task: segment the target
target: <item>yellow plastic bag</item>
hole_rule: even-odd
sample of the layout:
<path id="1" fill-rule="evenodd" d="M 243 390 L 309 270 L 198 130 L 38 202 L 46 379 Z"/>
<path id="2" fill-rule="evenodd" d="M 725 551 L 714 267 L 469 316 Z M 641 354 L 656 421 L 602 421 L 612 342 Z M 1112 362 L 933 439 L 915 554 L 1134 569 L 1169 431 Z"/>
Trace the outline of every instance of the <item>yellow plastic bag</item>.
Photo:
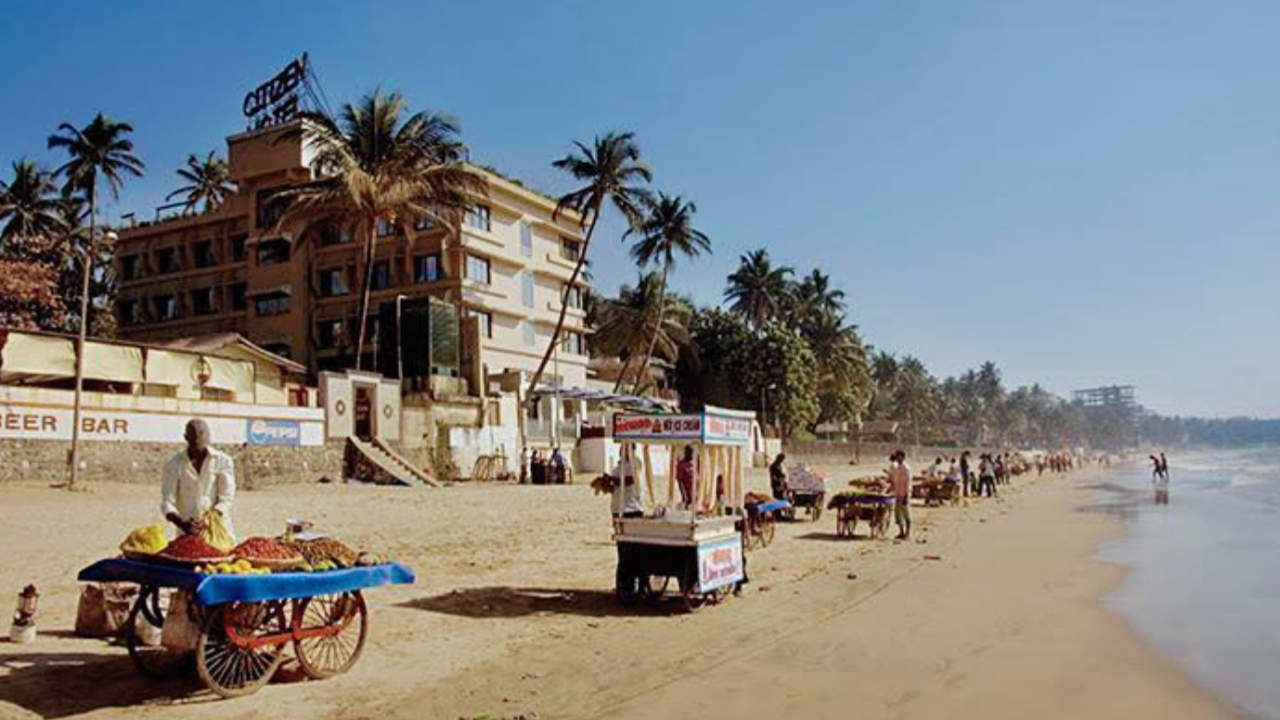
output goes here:
<path id="1" fill-rule="evenodd" d="M 164 549 L 169 542 L 164 533 L 165 529 L 163 525 L 158 524 L 134 529 L 119 546 L 121 550 L 127 552 L 134 552 L 146 554 L 153 554 L 158 553 Z"/>
<path id="2" fill-rule="evenodd" d="M 220 551 L 228 554 L 235 548 L 235 539 L 226 529 L 220 512 L 211 509 L 203 516 L 205 527 L 201 534 L 202 539 Z"/>

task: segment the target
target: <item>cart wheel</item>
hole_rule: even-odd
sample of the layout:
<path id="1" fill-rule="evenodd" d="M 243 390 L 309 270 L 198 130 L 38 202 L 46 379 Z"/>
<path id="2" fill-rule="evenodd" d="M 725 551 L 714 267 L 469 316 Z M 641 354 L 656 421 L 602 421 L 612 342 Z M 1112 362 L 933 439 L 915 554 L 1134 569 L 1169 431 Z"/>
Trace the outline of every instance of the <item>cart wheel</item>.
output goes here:
<path id="1" fill-rule="evenodd" d="M 172 650 L 161 645 L 149 645 L 140 634 L 140 625 L 145 623 L 158 631 L 163 627 L 166 610 L 161 604 L 159 588 L 144 585 L 122 629 L 129 655 L 135 666 L 143 674 L 157 680 L 169 679 L 181 674 L 189 668 L 190 653 Z"/>
<path id="2" fill-rule="evenodd" d="M 722 603 L 728 599 L 732 594 L 734 589 L 734 585 L 724 585 L 713 590 L 709 597 L 710 602 L 717 605 Z"/>
<path id="3" fill-rule="evenodd" d="M 660 576 L 650 575 L 645 580 L 640 583 L 640 592 L 644 599 L 651 602 L 656 602 L 662 599 L 668 588 L 670 581 L 670 577 L 664 575 Z"/>
<path id="4" fill-rule="evenodd" d="M 759 546 L 759 530 L 758 521 L 748 517 L 744 524 L 743 541 L 743 550 L 752 550 Z"/>
<path id="5" fill-rule="evenodd" d="M 766 547 L 770 545 L 775 535 L 775 520 L 771 517 L 761 518 L 761 523 L 759 527 L 759 538 L 761 547 Z"/>
<path id="6" fill-rule="evenodd" d="M 229 698 L 252 694 L 268 682 L 284 659 L 283 652 L 289 630 L 285 616 L 283 600 L 245 603 L 229 603 L 212 609 L 207 615 L 196 653 L 196 664 L 199 677 L 218 696 Z M 278 642 L 269 642 L 277 637 L 282 639 Z"/>
<path id="7" fill-rule="evenodd" d="M 333 595 L 316 596 L 299 600 L 295 606 L 294 625 L 296 631 L 305 634 L 319 630 L 325 633 L 312 637 L 294 638 L 294 648 L 299 664 L 308 677 L 316 680 L 347 672 L 359 658 L 364 646 L 368 628 L 367 609 L 361 593 L 356 591 Z"/>
<path id="8" fill-rule="evenodd" d="M 688 577 L 682 577 L 677 580 L 684 608 L 689 613 L 693 613 L 700 609 L 706 602 L 707 596 L 702 593 L 698 592 L 696 579 L 691 581 Z"/>

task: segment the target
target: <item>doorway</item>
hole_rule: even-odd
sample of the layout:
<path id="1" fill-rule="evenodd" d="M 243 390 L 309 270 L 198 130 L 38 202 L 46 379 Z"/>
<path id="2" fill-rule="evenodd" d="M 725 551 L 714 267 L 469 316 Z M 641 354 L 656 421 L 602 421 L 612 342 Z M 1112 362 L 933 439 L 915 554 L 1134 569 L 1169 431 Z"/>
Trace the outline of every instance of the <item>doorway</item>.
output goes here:
<path id="1" fill-rule="evenodd" d="M 368 384 L 355 383 L 354 388 L 354 415 L 355 433 L 358 438 L 366 441 L 371 440 L 374 435 L 374 421 L 373 404 L 374 388 Z"/>

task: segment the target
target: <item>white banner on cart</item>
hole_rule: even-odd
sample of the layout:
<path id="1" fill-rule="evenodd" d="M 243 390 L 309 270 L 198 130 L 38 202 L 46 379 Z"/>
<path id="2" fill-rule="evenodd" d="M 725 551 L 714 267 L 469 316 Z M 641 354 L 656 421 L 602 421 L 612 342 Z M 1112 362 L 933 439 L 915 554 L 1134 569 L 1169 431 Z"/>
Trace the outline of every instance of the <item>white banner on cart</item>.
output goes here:
<path id="1" fill-rule="evenodd" d="M 701 415 L 660 415 L 654 414 L 638 415 L 618 414 L 613 417 L 613 435 L 615 440 L 646 439 L 702 440 L 703 427 Z"/>
<path id="2" fill-rule="evenodd" d="M 734 538 L 698 547 L 697 556 L 699 571 L 699 591 L 705 593 L 721 587 L 739 582 L 744 578 L 744 566 L 741 537 Z"/>

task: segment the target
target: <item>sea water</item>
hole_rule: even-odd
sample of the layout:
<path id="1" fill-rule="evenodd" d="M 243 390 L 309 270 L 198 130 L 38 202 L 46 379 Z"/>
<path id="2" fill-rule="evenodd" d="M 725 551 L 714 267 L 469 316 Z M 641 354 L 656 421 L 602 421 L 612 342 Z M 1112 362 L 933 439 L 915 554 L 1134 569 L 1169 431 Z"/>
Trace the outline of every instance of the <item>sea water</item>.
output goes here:
<path id="1" fill-rule="evenodd" d="M 1109 479 L 1133 502 L 1123 504 L 1131 533 L 1104 549 L 1102 558 L 1128 565 L 1133 571 L 1106 601 L 1155 647 L 1180 664 L 1202 684 L 1255 717 L 1280 720 L 1280 448 L 1170 454 L 1170 502 L 1166 505 L 1155 505 L 1149 462 L 1123 465 Z"/>

